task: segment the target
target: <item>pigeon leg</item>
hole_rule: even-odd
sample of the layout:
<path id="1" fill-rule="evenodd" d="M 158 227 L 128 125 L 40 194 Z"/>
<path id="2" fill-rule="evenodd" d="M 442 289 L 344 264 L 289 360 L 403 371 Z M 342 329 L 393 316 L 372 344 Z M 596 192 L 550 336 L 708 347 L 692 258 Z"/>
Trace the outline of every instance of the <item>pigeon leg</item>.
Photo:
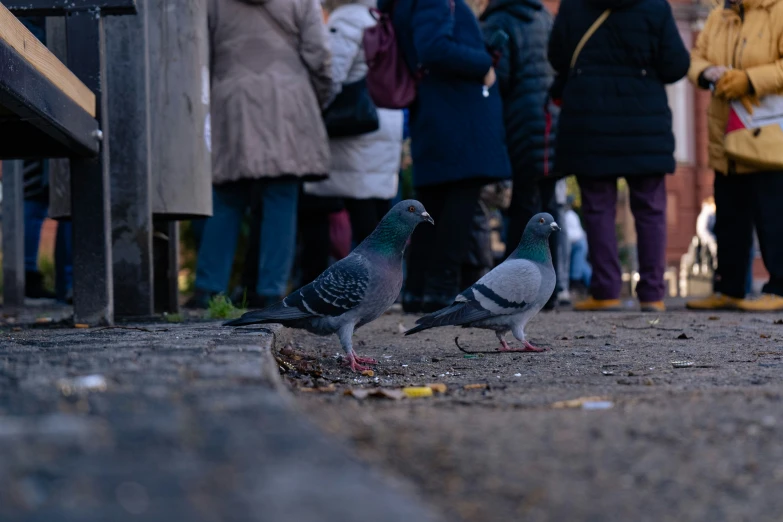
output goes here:
<path id="1" fill-rule="evenodd" d="M 341 327 L 337 332 L 342 346 L 347 355 L 343 360 L 343 364 L 355 372 L 360 371 L 369 370 L 370 368 L 362 365 L 361 363 L 367 361 L 359 360 L 352 348 L 352 339 L 355 325 L 353 323 L 349 323 Z"/>
<path id="2" fill-rule="evenodd" d="M 546 350 L 544 349 L 538 348 L 532 345 L 528 341 L 522 340 L 524 348 L 513 348 L 508 345 L 504 338 L 504 334 L 497 332 L 497 336 L 501 343 L 501 347 L 497 351 L 504 352 L 542 352 Z"/>

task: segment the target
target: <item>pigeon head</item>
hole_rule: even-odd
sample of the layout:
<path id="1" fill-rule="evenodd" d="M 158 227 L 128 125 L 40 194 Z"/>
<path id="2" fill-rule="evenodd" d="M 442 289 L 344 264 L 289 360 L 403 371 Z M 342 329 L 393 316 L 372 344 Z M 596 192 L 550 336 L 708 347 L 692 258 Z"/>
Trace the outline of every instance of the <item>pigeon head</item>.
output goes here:
<path id="1" fill-rule="evenodd" d="M 561 229 L 550 214 L 546 213 L 539 213 L 531 218 L 526 227 L 519 245 L 512 255 L 512 257 L 529 259 L 535 261 L 542 262 L 551 261 L 551 254 L 548 239 L 552 233 Z"/>
<path id="2" fill-rule="evenodd" d="M 424 222 L 434 225 L 434 220 L 419 201 L 410 199 L 402 201 L 396 204 L 384 217 L 373 232 L 359 247 L 387 255 L 401 255 L 410 236 L 417 225 Z"/>
<path id="3" fill-rule="evenodd" d="M 553 218 L 553 216 L 545 212 L 536 215 L 529 221 L 524 232 L 525 236 L 529 234 L 543 238 L 548 238 L 552 232 L 559 231 L 560 228 Z"/>
<path id="4" fill-rule="evenodd" d="M 420 223 L 427 222 L 434 225 L 434 220 L 419 201 L 411 199 L 401 201 L 394 206 L 384 218 L 384 221 L 389 219 L 400 224 L 404 223 L 414 228 Z"/>

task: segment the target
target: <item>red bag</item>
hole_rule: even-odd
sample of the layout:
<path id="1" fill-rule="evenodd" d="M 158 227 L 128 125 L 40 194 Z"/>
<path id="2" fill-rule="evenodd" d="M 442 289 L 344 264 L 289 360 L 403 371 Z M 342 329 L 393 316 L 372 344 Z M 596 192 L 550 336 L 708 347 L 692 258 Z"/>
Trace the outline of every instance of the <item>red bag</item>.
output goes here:
<path id="1" fill-rule="evenodd" d="M 338 260 L 342 259 L 348 255 L 351 251 L 352 233 L 349 215 L 346 209 L 337 212 L 329 213 L 329 220 L 330 252 L 331 256 Z"/>
<path id="2" fill-rule="evenodd" d="M 396 1 L 391 9 L 391 13 L 386 13 L 374 8 L 369 10 L 378 23 L 374 26 L 365 29 L 363 36 L 363 46 L 368 72 L 366 78 L 367 87 L 371 97 L 378 108 L 395 109 L 403 109 L 409 107 L 415 99 L 417 83 L 422 75 L 422 71 L 418 71 L 414 74 L 409 69 L 400 51 L 391 15 L 396 7 Z M 455 8 L 454 0 L 449 0 L 452 16 Z"/>

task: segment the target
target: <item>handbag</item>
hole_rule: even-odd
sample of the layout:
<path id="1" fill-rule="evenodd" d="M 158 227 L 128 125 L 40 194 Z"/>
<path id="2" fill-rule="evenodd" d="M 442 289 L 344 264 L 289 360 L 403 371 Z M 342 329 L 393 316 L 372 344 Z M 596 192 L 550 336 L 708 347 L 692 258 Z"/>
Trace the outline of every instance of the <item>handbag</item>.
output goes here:
<path id="1" fill-rule="evenodd" d="M 355 82 L 344 84 L 341 91 L 323 113 L 323 118 L 329 138 L 356 136 L 376 131 L 380 126 L 377 109 L 368 91 L 366 78 Z"/>
<path id="2" fill-rule="evenodd" d="M 759 99 L 759 106 L 755 107 L 751 115 L 738 99 L 731 102 L 724 141 L 724 147 L 728 158 L 733 161 L 762 170 L 774 170 L 783 169 L 783 95 L 768 95 Z"/>

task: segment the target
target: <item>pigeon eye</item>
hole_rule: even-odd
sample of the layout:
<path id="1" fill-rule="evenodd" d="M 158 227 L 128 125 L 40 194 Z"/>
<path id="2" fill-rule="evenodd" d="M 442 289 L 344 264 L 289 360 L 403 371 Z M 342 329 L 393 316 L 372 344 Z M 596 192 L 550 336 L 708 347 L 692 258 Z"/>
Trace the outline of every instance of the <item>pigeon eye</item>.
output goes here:
<path id="1" fill-rule="evenodd" d="M 408 211 L 412 213 L 415 212 L 415 207 L 413 206 L 409 206 L 408 209 Z"/>
<path id="2" fill-rule="evenodd" d="M 540 224 L 544 224 L 545 222 L 544 218 L 540 218 L 539 221 Z"/>

